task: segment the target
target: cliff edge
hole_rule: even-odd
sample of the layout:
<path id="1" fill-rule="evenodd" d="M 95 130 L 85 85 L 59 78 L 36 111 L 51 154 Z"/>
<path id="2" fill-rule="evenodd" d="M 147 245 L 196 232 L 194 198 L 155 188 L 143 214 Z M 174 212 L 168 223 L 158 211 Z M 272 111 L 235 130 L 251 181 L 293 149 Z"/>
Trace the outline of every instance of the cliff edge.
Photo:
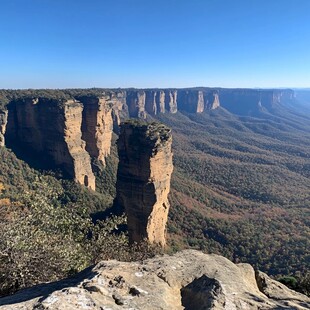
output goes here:
<path id="1" fill-rule="evenodd" d="M 36 309 L 62 310 L 85 309 L 93 310 L 106 309 L 177 310 L 201 310 L 212 309 L 216 310 L 231 309 L 238 310 L 279 309 L 310 309 L 310 298 L 293 291 L 262 273 L 255 274 L 254 269 L 248 264 L 235 264 L 220 255 L 206 254 L 193 250 L 186 250 L 171 256 L 166 255 L 146 260 L 142 262 L 132 262 L 104 261 L 70 279 L 41 285 L 21 291 L 11 296 L 0 298 L 0 310 L 21 309 L 25 310 Z"/>

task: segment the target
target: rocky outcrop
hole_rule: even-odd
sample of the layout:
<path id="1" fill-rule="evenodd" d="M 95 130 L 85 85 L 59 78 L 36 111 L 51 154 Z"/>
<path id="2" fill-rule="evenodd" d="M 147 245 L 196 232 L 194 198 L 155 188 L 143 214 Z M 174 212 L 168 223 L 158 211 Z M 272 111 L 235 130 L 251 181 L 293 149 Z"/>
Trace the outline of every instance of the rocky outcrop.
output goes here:
<path id="1" fill-rule="evenodd" d="M 6 131 L 7 121 L 8 114 L 7 110 L 0 110 L 0 147 L 5 145 L 5 141 L 4 136 Z"/>
<path id="2" fill-rule="evenodd" d="M 166 225 L 169 208 L 168 196 L 170 189 L 170 182 L 171 174 L 173 169 L 171 145 L 172 141 L 171 132 L 166 126 L 155 123 L 149 124 L 142 123 L 138 121 L 129 121 L 122 124 L 118 144 L 119 164 L 118 168 L 116 190 L 117 190 L 116 205 L 125 210 L 127 214 L 127 219 L 129 235 L 130 240 L 136 242 L 146 239 L 151 243 L 157 243 L 164 246 L 166 242 L 165 235 Z"/>
<path id="3" fill-rule="evenodd" d="M 222 107 L 233 113 L 241 115 L 256 115 L 262 112 L 269 111 L 273 109 L 282 104 L 291 103 L 294 98 L 294 91 L 288 89 L 284 90 L 279 90 L 243 89 L 219 89 L 219 96 Z"/>
<path id="4" fill-rule="evenodd" d="M 151 115 L 155 115 L 159 112 L 156 111 L 158 110 L 157 107 L 156 101 L 157 93 L 155 90 L 146 90 L 145 93 L 146 96 L 145 101 L 145 109 L 147 113 Z"/>
<path id="5" fill-rule="evenodd" d="M 207 254 L 192 250 L 186 250 L 171 256 L 166 255 L 141 262 L 132 262 L 104 261 L 70 279 L 58 282 L 45 284 L 21 291 L 12 296 L 5 297 L 0 299 L 0 310 L 18 309 L 40 309 L 59 310 L 82 309 L 97 310 L 102 309 L 181 310 L 203 310 L 207 309 L 224 310 L 293 309 L 310 309 L 310 299 L 303 295 L 293 291 L 264 275 L 264 291 L 260 290 L 260 285 L 257 284 L 253 268 L 247 264 L 234 264 L 222 256 Z"/>
<path id="6" fill-rule="evenodd" d="M 157 108 L 158 113 L 165 113 L 165 92 L 162 90 L 158 91 L 157 92 L 156 100 Z"/>
<path id="7" fill-rule="evenodd" d="M 220 104 L 219 95 L 217 91 L 212 91 L 210 92 L 206 92 L 204 96 L 205 96 L 205 109 L 208 110 L 212 110 L 216 109 L 220 107 Z"/>
<path id="8" fill-rule="evenodd" d="M 126 98 L 126 102 L 128 106 L 129 116 L 131 117 L 146 118 L 145 105 L 145 103 L 146 95 L 144 91 L 140 90 L 141 91 L 128 91 L 127 94 Z"/>
<path id="9" fill-rule="evenodd" d="M 175 90 L 166 90 L 165 93 L 165 110 L 170 113 L 176 113 L 177 111 L 177 91 Z"/>
<path id="10" fill-rule="evenodd" d="M 119 127 L 121 121 L 129 118 L 129 114 L 128 107 L 126 103 L 126 92 L 124 91 L 116 91 L 114 92 L 109 92 L 105 93 L 107 97 L 108 96 L 109 96 L 109 100 L 112 106 L 113 130 L 117 133 L 118 133 Z"/>
<path id="11" fill-rule="evenodd" d="M 204 96 L 203 91 L 197 90 L 181 90 L 180 89 L 178 99 L 179 97 L 178 104 L 180 111 L 185 111 L 191 113 L 202 113 L 204 110 L 204 105 L 205 107 L 204 100 Z"/>
<path id="12" fill-rule="evenodd" d="M 45 160 L 54 166 L 50 168 L 58 167 L 62 169 L 67 177 L 71 178 L 91 189 L 95 189 L 95 178 L 91 168 L 90 157 L 85 148 L 85 143 L 82 139 L 81 126 L 83 105 L 79 102 L 74 100 L 62 101 L 51 99 L 40 98 L 40 99 L 27 98 L 13 102 L 8 106 L 9 112 L 6 137 L 9 146 L 17 145 L 25 150 L 25 152 L 33 152 L 43 160 Z"/>
<path id="13" fill-rule="evenodd" d="M 112 138 L 113 127 L 112 110 L 112 105 L 110 101 L 110 95 L 100 97 L 90 96 L 78 97 L 79 101 L 83 103 L 84 109 L 83 107 L 82 128 L 82 138 L 86 143 L 86 149 L 90 156 L 99 160 L 105 166 L 105 159 L 110 153 L 111 144 Z"/>

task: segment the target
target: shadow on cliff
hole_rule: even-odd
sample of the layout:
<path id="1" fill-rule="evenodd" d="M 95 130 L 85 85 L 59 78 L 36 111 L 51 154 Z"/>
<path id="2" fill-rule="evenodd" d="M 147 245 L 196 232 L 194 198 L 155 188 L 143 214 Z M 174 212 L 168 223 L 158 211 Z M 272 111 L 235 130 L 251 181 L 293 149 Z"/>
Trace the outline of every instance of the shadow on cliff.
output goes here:
<path id="1" fill-rule="evenodd" d="M 39 300 L 40 301 L 44 300 L 46 297 L 55 291 L 61 290 L 68 287 L 77 286 L 86 279 L 91 279 L 97 275 L 97 273 L 92 271 L 93 265 L 84 270 L 74 276 L 70 278 L 49 283 L 44 283 L 34 286 L 30 288 L 24 289 L 17 292 L 13 295 L 2 297 L 0 299 L 0 306 L 16 304 L 40 297 Z"/>

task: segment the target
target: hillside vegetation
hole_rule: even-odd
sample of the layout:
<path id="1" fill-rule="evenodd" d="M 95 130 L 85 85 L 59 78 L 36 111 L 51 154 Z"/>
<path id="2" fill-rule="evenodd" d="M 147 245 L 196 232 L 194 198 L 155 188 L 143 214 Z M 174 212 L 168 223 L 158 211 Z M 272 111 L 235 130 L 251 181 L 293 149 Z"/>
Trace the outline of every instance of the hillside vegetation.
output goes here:
<path id="1" fill-rule="evenodd" d="M 171 246 L 176 249 L 190 246 L 208 252 L 219 253 L 237 262 L 248 262 L 260 269 L 274 275 L 285 274 L 306 274 L 310 259 L 310 246 L 309 209 L 310 201 L 309 188 L 310 166 L 310 117 L 296 114 L 284 109 L 275 112 L 275 116 L 263 115 L 259 118 L 237 117 L 222 109 L 202 114 L 164 114 L 159 119 L 172 128 L 174 140 L 174 155 L 175 171 L 173 177 L 171 198 L 172 206 L 170 214 L 169 235 Z"/>
<path id="2" fill-rule="evenodd" d="M 222 254 L 235 262 L 247 262 L 275 277 L 293 276 L 307 283 L 309 291 L 310 237 L 310 189 L 309 185 L 310 171 L 310 115 L 302 105 L 283 107 L 252 117 L 234 115 L 222 108 L 198 114 L 191 113 L 160 114 L 157 119 L 172 128 L 174 160 L 174 168 L 170 198 L 171 206 L 168 224 L 168 251 L 173 252 L 185 248 L 196 248 L 208 253 Z M 94 221 L 101 218 L 102 212 L 111 207 L 114 199 L 117 164 L 116 139 L 115 134 L 111 155 L 107 160 L 106 169 L 95 161 L 97 192 L 90 191 L 70 181 L 60 179 L 58 172 L 35 170 L 6 148 L 0 148 L 0 229 L 1 233 L 0 248 L 0 295 L 11 293 L 20 288 L 38 283 L 62 278 L 77 272 L 103 258 L 134 259 L 153 255 L 154 249 L 145 246 L 139 249 L 128 247 L 127 235 L 121 228 L 126 227 L 124 217 L 110 217 L 105 221 Z M 80 94 L 79 90 L 54 91 L 42 90 L 37 94 L 59 98 Z M 14 91 L 5 91 L 0 94 L 7 100 L 15 97 Z M 33 95 L 35 91 L 25 90 L 23 95 Z"/>

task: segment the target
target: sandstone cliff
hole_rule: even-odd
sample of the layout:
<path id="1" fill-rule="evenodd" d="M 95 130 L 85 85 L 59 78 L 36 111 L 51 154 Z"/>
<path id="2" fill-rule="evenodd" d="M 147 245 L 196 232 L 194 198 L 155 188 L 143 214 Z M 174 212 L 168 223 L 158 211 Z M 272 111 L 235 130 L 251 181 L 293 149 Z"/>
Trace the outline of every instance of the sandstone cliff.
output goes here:
<path id="1" fill-rule="evenodd" d="M 146 95 L 144 91 L 142 90 L 138 90 L 140 91 L 128 91 L 127 94 L 126 98 L 126 102 L 128 106 L 129 116 L 131 117 L 146 118 L 145 105 Z"/>
<path id="2" fill-rule="evenodd" d="M 119 130 L 119 126 L 122 120 L 127 119 L 129 118 L 129 114 L 128 107 L 126 103 L 126 92 L 124 91 L 118 91 L 114 92 L 109 92 L 104 95 L 110 96 L 109 97 L 109 99 L 112 106 L 113 129 L 117 134 Z"/>
<path id="3" fill-rule="evenodd" d="M 112 113 L 112 105 L 110 100 L 110 96 L 106 95 L 99 98 L 94 96 L 88 96 L 78 97 L 79 101 L 83 103 L 84 109 L 83 107 L 82 128 L 82 138 L 86 143 L 86 149 L 92 158 L 96 158 L 100 161 L 105 165 L 105 159 L 110 153 L 111 144 L 112 138 L 113 124 Z"/>
<path id="4" fill-rule="evenodd" d="M 158 91 L 157 92 L 156 101 L 157 107 L 157 111 L 160 113 L 165 113 L 165 92 L 162 90 Z"/>
<path id="5" fill-rule="evenodd" d="M 145 101 L 145 109 L 148 114 L 152 115 L 156 115 L 158 113 L 158 109 L 157 106 L 156 99 L 158 95 L 158 93 L 154 90 L 146 90 L 145 93 L 146 96 Z"/>
<path id="6" fill-rule="evenodd" d="M 170 189 L 170 180 L 173 167 L 171 147 L 172 139 L 170 129 L 162 125 L 156 123 L 146 124 L 134 121 L 130 121 L 122 124 L 118 143 L 119 163 L 116 190 L 117 188 L 116 204 L 126 211 L 129 235 L 131 241 L 139 241 L 146 239 L 151 243 L 157 243 L 165 246 L 165 231 L 169 207 L 168 196 Z"/>
<path id="7" fill-rule="evenodd" d="M 275 90 L 245 89 L 219 89 L 219 95 L 221 106 L 231 112 L 236 114 L 247 115 L 255 115 L 259 113 L 273 109 L 282 104 L 289 103 L 294 99 L 294 92 L 288 89 L 284 90 Z"/>
<path id="8" fill-rule="evenodd" d="M 177 91 L 175 90 L 166 90 L 165 93 L 165 110 L 170 113 L 176 113 L 177 111 Z"/>
<path id="9" fill-rule="evenodd" d="M 28 152 L 33 152 L 40 156 L 42 160 L 46 159 L 56 167 L 60 167 L 66 174 L 70 178 L 92 189 L 95 189 L 95 178 L 91 168 L 90 157 L 85 148 L 85 143 L 82 139 L 81 127 L 82 121 L 82 112 L 83 108 L 81 103 L 74 100 L 61 102 L 57 100 L 42 98 L 38 99 L 28 98 L 13 102 L 8 107 L 9 111 L 6 138 L 7 136 L 8 145 L 18 145 Z"/>
<path id="10" fill-rule="evenodd" d="M 4 137 L 6 130 L 7 122 L 7 118 L 8 114 L 7 110 L 2 110 L 4 111 L 0 111 L 0 147 L 5 145 L 5 141 Z"/>
<path id="11" fill-rule="evenodd" d="M 212 110 L 216 109 L 220 107 L 220 104 L 219 95 L 217 91 L 212 91 L 208 92 L 205 92 L 204 97 L 205 95 L 205 109 L 208 110 Z"/>
<path id="12" fill-rule="evenodd" d="M 257 275 L 249 264 L 234 264 L 227 259 L 218 255 L 206 254 L 192 250 L 186 250 L 171 256 L 158 257 L 141 262 L 132 262 L 104 261 L 70 279 L 42 285 L 21 291 L 12 296 L 5 297 L 0 299 L 0 309 L 6 310 L 13 309 L 19 310 L 41 309 L 60 310 L 81 309 L 98 310 L 102 309 L 181 310 L 205 310 L 209 309 L 220 310 L 299 309 L 310 309 L 310 299 L 303 295 L 293 291 L 276 281 L 272 280 L 266 275 L 258 272 Z"/>
<path id="13" fill-rule="evenodd" d="M 178 99 L 179 97 L 178 104 L 180 111 L 184 111 L 192 113 L 202 113 L 204 110 L 204 95 L 202 91 L 196 90 L 181 90 L 180 89 Z"/>

